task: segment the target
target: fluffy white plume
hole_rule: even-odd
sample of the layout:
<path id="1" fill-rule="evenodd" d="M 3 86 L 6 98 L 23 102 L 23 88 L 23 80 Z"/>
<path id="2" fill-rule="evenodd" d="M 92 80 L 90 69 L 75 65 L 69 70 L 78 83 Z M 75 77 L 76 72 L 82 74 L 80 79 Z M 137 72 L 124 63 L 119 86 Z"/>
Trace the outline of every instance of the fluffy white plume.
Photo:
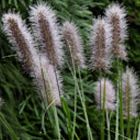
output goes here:
<path id="1" fill-rule="evenodd" d="M 62 46 L 61 37 L 59 33 L 59 25 L 58 27 L 56 16 L 54 12 L 46 3 L 42 3 L 34 6 L 30 8 L 30 20 L 32 24 L 34 35 L 35 33 L 35 38 L 37 43 L 39 43 L 41 50 L 46 53 L 47 57 L 49 63 L 55 65 L 62 66 L 63 62 L 63 53 Z"/>
<path id="2" fill-rule="evenodd" d="M 138 106 L 137 106 L 140 95 L 140 89 L 139 89 L 137 76 L 134 71 L 133 69 L 127 68 L 125 73 L 123 73 L 122 77 L 123 93 L 123 107 L 125 115 L 128 116 L 130 114 L 132 116 L 137 116 L 137 112 Z"/>
<path id="3" fill-rule="evenodd" d="M 124 45 L 123 45 L 127 36 L 127 29 L 126 18 L 125 20 L 126 14 L 125 9 L 118 4 L 111 4 L 111 6 L 110 4 L 106 10 L 106 20 L 112 27 L 112 50 L 116 57 L 117 57 L 124 60 L 126 59 L 127 53 Z"/>
<path id="4" fill-rule="evenodd" d="M 60 105 L 60 99 L 58 89 L 57 85 L 58 87 L 60 79 L 57 72 L 58 80 L 56 80 L 56 77 L 54 71 L 55 70 L 53 66 L 49 64 L 45 56 L 40 56 L 40 55 L 34 45 L 32 37 L 25 24 L 22 20 L 19 14 L 10 13 L 8 14 L 4 14 L 3 18 L 4 30 L 8 37 L 10 42 L 12 43 L 13 47 L 16 51 L 18 55 L 19 60 L 23 63 L 24 63 L 24 68 L 25 70 L 29 69 L 31 71 L 28 71 L 34 78 L 36 85 L 41 93 L 41 96 L 44 102 L 53 102 L 57 105 Z M 61 90 L 61 85 L 60 88 Z"/>
<path id="5" fill-rule="evenodd" d="M 45 55 L 41 55 L 40 58 L 40 68 L 41 68 L 39 72 L 38 68 L 36 71 L 37 79 L 36 78 L 38 85 L 39 89 L 41 90 L 42 96 L 45 99 L 47 99 L 49 104 L 52 103 L 54 103 L 56 105 L 61 105 L 61 101 L 60 97 L 62 94 L 62 87 L 60 75 L 58 70 L 54 68 L 56 67 L 52 65 L 48 63 L 48 62 Z"/>
<path id="6" fill-rule="evenodd" d="M 2 19 L 3 23 L 4 32 L 5 32 L 8 37 L 9 40 L 13 46 L 12 48 L 15 50 L 18 56 L 19 62 L 20 60 L 23 64 L 24 69 L 27 71 L 34 72 L 34 66 L 35 68 L 38 62 L 39 62 L 39 58 L 36 49 L 35 50 L 34 45 L 32 37 L 24 22 L 21 18 L 19 14 L 11 13 L 7 13 L 9 14 L 4 14 Z"/>
<path id="7" fill-rule="evenodd" d="M 63 25 L 63 29 L 62 27 L 63 32 L 63 36 L 67 46 L 68 46 L 70 50 L 69 50 L 71 53 L 72 58 L 77 66 L 82 67 L 80 68 L 84 68 L 85 66 L 85 60 L 83 52 L 83 49 L 82 40 L 79 34 L 78 28 L 77 27 L 74 23 L 66 21 Z"/>
<path id="8" fill-rule="evenodd" d="M 94 20 L 93 28 L 91 34 L 91 45 L 92 49 L 91 64 L 91 69 L 96 70 L 108 70 L 110 66 L 111 62 L 111 54 L 110 52 L 111 40 L 112 42 L 111 37 L 111 27 L 106 23 L 104 19 L 99 18 Z"/>
<path id="9" fill-rule="evenodd" d="M 115 91 L 111 81 L 107 79 L 102 78 L 100 81 L 98 81 L 95 93 L 95 99 L 97 103 L 99 109 L 100 107 L 103 108 L 103 99 L 105 96 L 105 109 L 110 110 L 115 110 L 116 105 L 115 103 L 116 99 L 115 95 Z"/>

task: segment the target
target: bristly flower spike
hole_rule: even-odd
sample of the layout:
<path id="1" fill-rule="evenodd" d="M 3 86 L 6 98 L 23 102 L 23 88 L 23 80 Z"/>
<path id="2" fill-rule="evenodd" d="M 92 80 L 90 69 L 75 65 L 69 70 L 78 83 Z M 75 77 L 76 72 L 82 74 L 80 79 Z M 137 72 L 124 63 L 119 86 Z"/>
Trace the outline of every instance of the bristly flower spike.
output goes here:
<path id="1" fill-rule="evenodd" d="M 137 116 L 138 107 L 138 103 L 140 96 L 140 89 L 138 85 L 138 81 L 137 76 L 134 71 L 134 70 L 127 67 L 126 71 L 127 72 L 123 73 L 122 78 L 123 94 L 123 104 L 124 114 L 128 117 L 129 115 L 135 117 Z"/>
<path id="2" fill-rule="evenodd" d="M 101 80 L 97 82 L 97 84 L 95 92 L 95 99 L 97 103 L 98 108 L 99 108 L 103 109 L 103 102 L 104 104 L 105 109 L 104 107 L 104 109 L 110 110 L 110 111 L 114 111 L 116 106 L 116 102 L 115 104 L 116 101 L 115 92 L 112 82 L 110 80 L 103 78 L 101 79 L 99 79 Z"/>
<path id="3" fill-rule="evenodd" d="M 83 45 L 82 40 L 79 34 L 79 31 L 76 25 L 72 22 L 66 21 L 63 25 L 62 29 L 64 41 L 65 41 L 67 46 L 68 46 L 70 50 L 69 50 L 71 54 L 71 56 L 76 66 L 79 66 L 81 68 L 85 68 L 85 58 L 83 52 Z"/>
<path id="4" fill-rule="evenodd" d="M 59 25 L 58 27 L 56 16 L 54 11 L 45 3 L 43 3 L 30 7 L 30 19 L 33 29 L 33 30 L 35 37 L 36 41 L 40 46 L 40 50 L 45 53 L 46 53 L 47 58 L 49 63 L 55 66 L 56 66 L 62 67 L 63 61 L 63 52 L 62 47 L 61 36 L 59 32 Z"/>
<path id="5" fill-rule="evenodd" d="M 123 60 L 126 60 L 127 59 L 126 55 L 127 57 L 126 47 L 125 49 L 124 43 L 127 36 L 127 26 L 125 16 L 126 18 L 126 13 L 125 9 L 118 4 L 112 4 L 107 7 L 109 8 L 107 8 L 105 13 L 106 17 L 106 22 L 108 22 L 112 27 L 112 51 L 115 56 L 115 57 L 119 58 Z"/>
<path id="6" fill-rule="evenodd" d="M 91 62 L 91 66 L 90 66 L 92 70 L 97 70 L 101 71 L 102 70 L 106 71 L 110 68 L 111 62 L 111 55 L 110 51 L 111 43 L 111 27 L 106 23 L 104 19 L 99 17 L 100 18 L 95 19 L 94 21 L 93 28 L 91 34 L 91 43 L 92 51 Z"/>
<path id="7" fill-rule="evenodd" d="M 57 86 L 56 82 L 54 78 L 54 74 L 52 66 L 48 63 L 46 58 L 45 58 L 38 53 L 36 48 L 35 47 L 35 43 L 34 45 L 33 39 L 28 29 L 25 24 L 21 18 L 19 14 L 12 13 L 8 13 L 3 15 L 3 23 L 4 31 L 7 35 L 9 40 L 12 44 L 13 45 L 13 49 L 16 50 L 17 54 L 18 54 L 18 58 L 24 65 L 24 69 L 29 73 L 30 73 L 33 78 L 35 83 L 38 88 L 39 92 L 41 92 L 41 97 L 44 103 L 46 103 L 48 100 L 48 103 L 54 102 L 54 104 L 59 105 L 60 105 L 60 98 L 58 98 L 59 94 L 56 93 L 58 93 Z M 59 82 L 59 78 L 58 76 L 58 80 Z"/>
<path id="8" fill-rule="evenodd" d="M 40 57 L 40 67 L 42 71 L 42 76 L 39 76 L 39 78 L 41 77 L 42 79 L 37 80 L 40 81 L 44 81 L 44 85 L 42 87 L 42 82 L 40 85 L 40 89 L 42 94 L 43 98 L 48 100 L 48 104 L 54 104 L 59 106 L 61 105 L 61 101 L 62 91 L 63 93 L 62 88 L 62 79 L 61 79 L 59 71 L 57 69 L 57 73 L 54 72 L 56 72 L 53 65 L 52 65 L 47 61 L 46 56 L 42 54 Z M 57 78 L 56 76 L 57 74 Z"/>
<path id="9" fill-rule="evenodd" d="M 2 19 L 3 23 L 3 27 L 4 31 L 8 37 L 8 38 L 10 42 L 13 46 L 14 51 L 15 49 L 18 56 L 19 61 L 21 61 L 25 70 L 26 71 L 32 73 L 34 68 L 35 67 L 37 62 L 39 62 L 38 56 L 35 48 L 34 47 L 34 43 L 31 35 L 23 20 L 22 20 L 20 15 L 15 13 L 6 13 L 8 14 L 4 14 Z"/>

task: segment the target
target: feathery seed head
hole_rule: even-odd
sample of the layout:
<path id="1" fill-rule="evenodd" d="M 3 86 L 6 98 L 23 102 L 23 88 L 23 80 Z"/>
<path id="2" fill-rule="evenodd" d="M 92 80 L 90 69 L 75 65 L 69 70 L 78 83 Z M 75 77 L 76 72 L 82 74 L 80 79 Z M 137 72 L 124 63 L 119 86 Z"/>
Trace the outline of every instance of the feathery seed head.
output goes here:
<path id="1" fill-rule="evenodd" d="M 125 48 L 125 46 L 121 44 L 123 44 L 124 43 L 127 36 L 127 29 L 126 18 L 125 20 L 126 14 L 125 9 L 118 4 L 111 4 L 111 6 L 110 4 L 106 10 L 106 20 L 112 27 L 112 51 L 116 57 L 120 58 L 121 59 L 126 60 L 126 56 L 127 54 Z"/>
<path id="2" fill-rule="evenodd" d="M 111 55 L 110 51 L 111 39 L 111 27 L 106 23 L 104 19 L 100 18 L 96 19 L 94 21 L 93 29 L 91 35 L 91 45 L 92 49 L 91 64 L 91 69 L 96 70 L 108 70 L 110 66 L 111 62 Z"/>
<path id="3" fill-rule="evenodd" d="M 55 67 L 56 66 L 51 65 L 47 60 L 45 55 L 42 54 L 40 57 L 40 66 L 39 68 L 41 69 L 36 69 L 36 82 L 38 85 L 39 90 L 41 91 L 43 100 L 48 102 L 48 104 L 54 103 L 56 105 L 61 105 L 61 101 L 60 97 L 62 94 L 62 87 L 61 80 L 59 72 Z"/>
<path id="4" fill-rule="evenodd" d="M 42 47 L 40 47 L 42 51 L 46 53 L 47 57 L 49 63 L 56 66 L 62 66 L 63 62 L 63 52 L 62 48 L 61 37 L 59 33 L 59 25 L 58 27 L 56 16 L 54 12 L 48 5 L 43 3 L 44 4 L 39 4 L 32 7 L 31 6 L 30 15 L 30 20 L 32 24 L 33 28 L 33 33 L 34 31 L 36 42 Z"/>
<path id="5" fill-rule="evenodd" d="M 127 67 L 126 71 L 127 72 L 123 73 L 122 78 L 123 94 L 123 104 L 124 102 L 123 106 L 125 114 L 127 117 L 130 113 L 130 115 L 135 117 L 136 115 L 137 117 L 137 111 L 138 107 L 137 109 L 138 100 L 140 93 L 140 89 L 138 85 L 138 80 L 136 75 L 133 69 L 131 69 Z"/>
<path id="6" fill-rule="evenodd" d="M 10 13 L 3 15 L 3 21 L 4 31 L 7 35 L 14 48 L 16 51 L 21 62 L 23 62 L 25 66 L 24 67 L 25 69 L 29 69 L 31 71 L 29 71 L 32 77 L 33 75 L 35 83 L 41 93 L 41 98 L 42 98 L 44 102 L 48 101 L 48 103 L 53 102 L 57 105 L 60 105 L 60 100 L 58 86 L 58 84 L 61 90 L 61 85 L 60 81 L 59 74 L 54 66 L 49 63 L 46 58 L 42 53 L 38 53 L 33 42 L 33 41 L 32 37 L 25 24 L 22 20 L 19 14 Z M 57 80 L 56 77 L 56 72 L 57 74 Z"/>
<path id="7" fill-rule="evenodd" d="M 34 47 L 34 45 L 31 34 L 29 32 L 24 22 L 21 18 L 19 14 L 11 13 L 7 13 L 9 14 L 4 14 L 2 19 L 3 23 L 3 27 L 4 31 L 8 37 L 9 40 L 13 46 L 13 49 L 16 50 L 17 56 L 18 54 L 19 61 L 21 61 L 22 62 L 24 67 L 23 68 L 27 71 L 33 72 L 33 68 L 35 64 L 34 62 L 35 62 L 38 57 L 37 58 L 37 53 Z"/>
<path id="8" fill-rule="evenodd" d="M 63 25 L 63 36 L 67 46 L 69 47 L 72 59 L 73 59 L 76 65 L 82 68 L 86 67 L 85 66 L 85 60 L 83 52 L 83 48 L 82 41 L 81 37 L 80 37 L 78 29 L 74 23 L 66 21 Z"/>
<path id="9" fill-rule="evenodd" d="M 95 99 L 97 103 L 99 109 L 100 107 L 103 108 L 103 100 L 105 94 L 105 109 L 110 110 L 115 110 L 116 105 L 115 102 L 116 101 L 115 96 L 115 91 L 111 81 L 107 79 L 102 78 L 100 81 L 98 81 L 95 93 Z"/>

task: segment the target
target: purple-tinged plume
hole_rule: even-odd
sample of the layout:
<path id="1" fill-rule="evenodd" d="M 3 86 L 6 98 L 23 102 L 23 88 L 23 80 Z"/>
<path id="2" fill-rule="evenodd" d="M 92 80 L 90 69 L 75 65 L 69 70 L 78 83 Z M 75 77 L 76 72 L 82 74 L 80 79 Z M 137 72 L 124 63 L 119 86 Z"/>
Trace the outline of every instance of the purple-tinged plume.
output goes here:
<path id="1" fill-rule="evenodd" d="M 97 82 L 97 84 L 95 92 L 95 99 L 97 103 L 98 108 L 102 108 L 103 110 L 103 102 L 104 104 L 105 109 L 104 107 L 104 109 L 111 110 L 115 110 L 116 105 L 115 103 L 116 99 L 115 96 L 115 92 L 112 82 L 110 80 L 102 78 L 101 80 Z"/>
<path id="2" fill-rule="evenodd" d="M 82 40 L 79 34 L 78 28 L 77 27 L 74 23 L 66 21 L 63 25 L 62 30 L 64 39 L 66 43 L 66 44 L 68 47 L 71 54 L 71 56 L 76 66 L 78 66 L 82 68 L 86 67 L 85 66 L 85 60 L 83 52 L 83 45 Z"/>
<path id="3" fill-rule="evenodd" d="M 115 56 L 115 57 L 119 58 L 123 60 L 124 60 L 128 59 L 126 58 L 127 54 L 124 44 L 125 40 L 127 36 L 127 29 L 126 18 L 125 20 L 126 14 L 125 9 L 118 4 L 111 4 L 111 6 L 110 4 L 106 10 L 106 14 L 105 12 L 106 18 L 106 22 L 107 22 L 111 25 L 112 29 L 112 51 Z"/>
<path id="4" fill-rule="evenodd" d="M 23 20 L 22 20 L 20 15 L 15 13 L 7 13 L 9 14 L 4 14 L 2 19 L 3 23 L 3 27 L 4 31 L 8 37 L 9 40 L 13 46 L 14 51 L 15 49 L 18 56 L 19 61 L 21 61 L 25 70 L 29 72 L 30 71 L 31 73 L 34 72 L 34 67 L 36 67 L 36 63 L 34 63 L 39 61 L 37 53 L 35 48 L 34 47 L 34 43 L 31 35 Z"/>
<path id="5" fill-rule="evenodd" d="M 106 23 L 104 19 L 100 18 L 94 20 L 93 28 L 91 34 L 91 45 L 92 49 L 91 64 L 91 69 L 96 70 L 108 70 L 110 66 L 111 62 L 110 45 L 111 47 L 111 29 L 109 25 L 109 24 Z"/>
<path id="6" fill-rule="evenodd" d="M 39 53 L 35 46 L 33 39 L 28 29 L 25 24 L 21 18 L 19 14 L 12 13 L 8 13 L 3 15 L 3 23 L 4 31 L 8 37 L 9 40 L 13 46 L 13 48 L 16 52 L 18 54 L 18 58 L 23 64 L 25 70 L 30 73 L 33 78 L 35 83 L 38 88 L 38 90 L 41 95 L 40 95 L 44 103 L 53 103 L 57 105 L 60 105 L 60 96 L 57 87 L 59 85 L 61 85 L 60 82 L 59 83 L 60 80 L 58 72 L 57 73 L 57 81 L 56 81 L 54 69 L 54 66 L 49 63 L 46 58 L 46 57 L 43 56 L 43 54 Z M 61 90 L 61 86 L 59 87 Z"/>
<path id="7" fill-rule="evenodd" d="M 140 96 L 140 89 L 138 85 L 138 81 L 137 76 L 134 71 L 134 70 L 127 67 L 126 71 L 127 72 L 123 73 L 122 78 L 123 94 L 123 105 L 124 113 L 126 116 L 130 116 L 128 115 L 136 117 L 137 115 L 138 107 L 138 103 Z"/>
<path id="8" fill-rule="evenodd" d="M 55 13 L 46 3 L 42 3 L 31 7 L 30 14 L 30 19 L 33 29 L 33 33 L 34 31 L 36 41 L 40 47 L 41 51 L 46 53 L 47 58 L 49 63 L 53 65 L 62 67 L 63 61 L 63 54 L 61 38 L 59 31 L 59 26 L 58 26 L 56 17 Z"/>

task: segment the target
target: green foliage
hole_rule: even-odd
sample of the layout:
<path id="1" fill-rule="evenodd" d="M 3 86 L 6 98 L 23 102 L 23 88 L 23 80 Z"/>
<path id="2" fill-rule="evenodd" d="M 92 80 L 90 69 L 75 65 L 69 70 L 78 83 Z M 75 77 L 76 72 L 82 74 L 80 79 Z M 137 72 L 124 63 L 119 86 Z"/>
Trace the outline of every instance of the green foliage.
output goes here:
<path id="1" fill-rule="evenodd" d="M 55 135 L 51 132 L 53 131 L 52 121 L 48 119 L 48 110 L 44 109 L 36 90 L 29 75 L 23 72 L 21 66 L 16 59 L 15 52 L 11 50 L 11 46 L 2 32 L 2 27 L 0 23 L 0 94 L 4 98 L 4 102 L 3 106 L 0 111 L 0 139 L 3 140 L 36 140 L 55 139 Z M 101 14 L 102 15 L 104 8 L 112 1 L 106 0 L 46 0 L 53 8 L 57 13 L 60 23 L 62 23 L 66 20 L 74 21 L 79 27 L 80 32 L 84 41 L 85 51 L 88 59 L 89 49 L 89 33 L 91 29 L 92 19 Z M 139 0 L 131 1 L 133 0 L 123 0 L 123 3 L 127 9 L 128 13 L 127 17 L 129 26 L 129 38 L 126 44 L 129 54 L 129 64 L 134 66 L 138 72 L 140 69 L 139 65 L 140 61 L 140 50 L 139 46 L 140 42 L 140 4 Z M 62 73 L 63 74 L 65 99 L 62 99 L 63 108 L 58 108 L 58 112 L 61 131 L 64 139 L 70 139 L 73 125 L 72 122 L 74 114 L 74 93 L 78 93 L 77 88 L 75 92 L 74 78 L 71 75 L 70 70 L 66 67 Z M 102 117 L 100 113 L 96 108 L 93 96 L 95 84 L 93 81 L 97 79 L 97 74 L 93 75 L 91 71 L 85 70 L 81 72 L 81 73 L 84 90 L 85 98 L 86 102 L 85 103 L 89 120 L 94 138 L 96 140 L 100 139 L 100 126 L 99 122 Z M 28 15 L 29 4 L 30 5 L 38 2 L 38 0 L 0 0 L 0 17 L 4 13 L 8 11 L 9 9 L 13 9 L 20 12 L 25 19 Z M 75 126 L 76 131 L 74 135 L 75 139 L 87 139 L 86 130 L 87 132 L 86 122 L 82 108 L 82 105 L 79 97 L 77 94 L 77 112 L 76 116 L 77 122 Z M 112 114 L 111 133 L 111 138 L 114 138 L 115 128 L 115 116 L 116 115 Z M 132 124 L 131 129 L 135 128 L 133 133 L 136 133 L 138 126 L 137 120 L 133 120 L 134 122 Z M 105 130 L 105 134 L 107 135 L 108 130 Z M 77 82 L 79 83 L 80 79 L 78 77 Z"/>

